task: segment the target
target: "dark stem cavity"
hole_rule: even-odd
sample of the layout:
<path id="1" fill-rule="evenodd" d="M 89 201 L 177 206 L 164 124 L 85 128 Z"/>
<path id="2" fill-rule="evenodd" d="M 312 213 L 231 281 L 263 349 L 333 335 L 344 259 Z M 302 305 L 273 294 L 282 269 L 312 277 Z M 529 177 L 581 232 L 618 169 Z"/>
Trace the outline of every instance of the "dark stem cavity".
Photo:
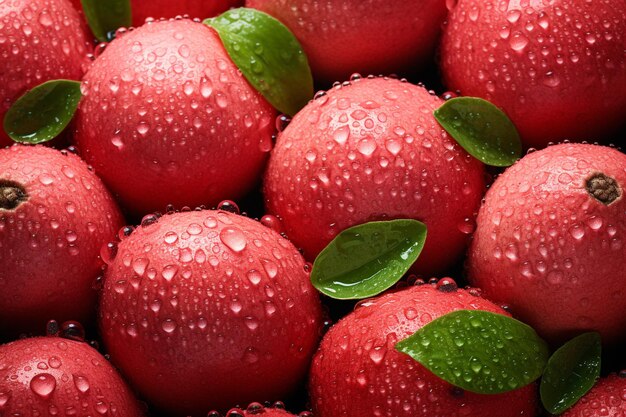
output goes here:
<path id="1" fill-rule="evenodd" d="M 17 182 L 5 180 L 0 180 L 0 209 L 8 210 L 12 210 L 18 207 L 20 204 L 28 199 L 28 196 L 23 186 Z"/>
<path id="2" fill-rule="evenodd" d="M 620 197 L 622 193 L 622 191 L 619 185 L 615 179 L 602 173 L 595 173 L 588 178 L 586 182 L 586 189 L 590 195 L 605 205 L 610 205 Z"/>

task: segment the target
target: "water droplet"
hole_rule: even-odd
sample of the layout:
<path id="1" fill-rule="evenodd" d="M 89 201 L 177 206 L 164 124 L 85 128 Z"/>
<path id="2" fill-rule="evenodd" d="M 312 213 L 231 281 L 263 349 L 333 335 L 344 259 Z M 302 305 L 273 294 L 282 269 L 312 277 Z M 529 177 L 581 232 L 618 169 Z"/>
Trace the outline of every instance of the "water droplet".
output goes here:
<path id="1" fill-rule="evenodd" d="M 225 227 L 220 233 L 220 238 L 223 243 L 234 252 L 239 252 L 243 251 L 246 247 L 247 243 L 245 236 L 241 230 L 237 228 L 231 227 Z"/>
<path id="2" fill-rule="evenodd" d="M 43 373 L 35 376 L 31 379 L 30 383 L 30 387 L 33 392 L 37 395 L 45 399 L 49 398 L 54 391 L 56 387 L 56 379 L 51 375 L 47 373 Z"/>
<path id="3" fill-rule="evenodd" d="M 87 378 L 83 377 L 84 376 L 73 375 L 73 378 L 74 384 L 78 391 L 82 393 L 86 393 L 90 388 L 89 382 L 88 382 Z"/>

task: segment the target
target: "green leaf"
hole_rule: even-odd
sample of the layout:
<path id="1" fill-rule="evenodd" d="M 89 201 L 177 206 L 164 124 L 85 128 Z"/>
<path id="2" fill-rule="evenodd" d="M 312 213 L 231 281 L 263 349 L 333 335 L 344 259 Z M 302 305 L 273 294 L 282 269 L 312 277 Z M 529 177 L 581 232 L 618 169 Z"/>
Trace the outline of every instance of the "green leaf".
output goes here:
<path id="1" fill-rule="evenodd" d="M 514 390 L 529 384 L 540 377 L 548 358 L 548 349 L 546 344 L 531 327 L 515 319 L 499 314 L 477 310 L 459 310 L 440 317 L 424 326 L 412 335 L 396 344 L 396 349 L 412 357 L 433 373 L 449 383 L 468 391 L 483 394 L 496 394 Z"/>
<path id="2" fill-rule="evenodd" d="M 94 36 L 103 43 L 112 40 L 111 34 L 121 27 L 129 27 L 132 23 L 132 18 L 130 0 L 81 0 L 82 5 L 85 16 Z M 148 2 L 153 0 L 144 0 Z"/>
<path id="3" fill-rule="evenodd" d="M 217 17 L 205 20 L 204 23 L 215 29 L 218 33 L 229 55 L 249 82 L 280 112 L 293 116 L 312 99 L 314 93 L 312 76 L 307 58 L 299 42 L 287 27 L 272 17 L 257 10 L 246 8 L 239 8 L 228 11 Z"/>
<path id="4" fill-rule="evenodd" d="M 372 222 L 355 226 L 341 232 L 316 258 L 311 274 L 311 280 L 314 287 L 327 296 L 337 299 L 358 299 L 371 297 L 380 293 L 394 285 L 408 270 L 418 257 L 423 247 L 427 232 L 426 225 L 416 220 L 403 219 L 399 220 Z"/>
<path id="5" fill-rule="evenodd" d="M 541 381 L 540 389 L 541 399 L 544 406 L 551 414 L 560 414 L 572 406 L 591 389 L 600 375 L 601 361 L 601 339 L 599 334 L 595 332 L 589 332 L 578 336 L 566 343 L 553 354 L 550 358 Z"/>
<path id="6" fill-rule="evenodd" d="M 16 142 L 35 144 L 48 141 L 56 137 L 65 129 L 72 119 L 82 95 L 80 89 L 80 82 L 69 80 L 53 80 L 44 83 L 27 92 L 14 103 L 5 115 L 4 122 L 4 131 Z"/>
<path id="7" fill-rule="evenodd" d="M 487 165 L 503 167 L 511 165 L 522 156 L 522 147 L 519 135 L 514 125 L 504 112 L 494 105 L 483 99 L 471 97 L 459 97 L 448 100 L 444 104 L 434 111 L 434 116 L 440 124 L 468 153 Z"/>

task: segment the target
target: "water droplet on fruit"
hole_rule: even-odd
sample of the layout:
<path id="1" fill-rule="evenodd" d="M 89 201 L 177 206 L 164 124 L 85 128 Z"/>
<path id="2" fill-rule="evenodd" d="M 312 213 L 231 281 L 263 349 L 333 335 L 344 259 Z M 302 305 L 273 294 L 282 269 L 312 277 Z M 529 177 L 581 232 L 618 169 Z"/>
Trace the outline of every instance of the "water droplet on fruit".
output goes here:
<path id="1" fill-rule="evenodd" d="M 243 251 L 246 247 L 247 243 L 245 236 L 241 230 L 237 228 L 233 227 L 225 227 L 220 233 L 220 238 L 223 243 L 234 252 L 239 252 Z"/>
<path id="2" fill-rule="evenodd" d="M 86 393 L 90 388 L 89 382 L 86 377 L 83 376 L 73 375 L 73 378 L 74 384 L 78 391 L 82 393 Z"/>
<path id="3" fill-rule="evenodd" d="M 228 200 L 223 200 L 217 205 L 217 209 L 220 210 L 230 212 L 236 214 L 240 214 L 240 210 L 238 206 L 234 201 Z"/>
<path id="4" fill-rule="evenodd" d="M 30 382 L 30 389 L 37 395 L 45 399 L 49 398 L 54 391 L 56 387 L 56 379 L 51 375 L 47 373 L 42 373 L 33 377 Z"/>

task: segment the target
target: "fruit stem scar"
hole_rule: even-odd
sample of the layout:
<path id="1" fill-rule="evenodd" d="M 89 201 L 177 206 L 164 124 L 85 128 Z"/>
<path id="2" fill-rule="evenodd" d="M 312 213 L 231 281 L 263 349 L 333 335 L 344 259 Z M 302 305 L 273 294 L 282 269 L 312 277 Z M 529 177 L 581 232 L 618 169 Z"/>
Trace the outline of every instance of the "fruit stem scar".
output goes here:
<path id="1" fill-rule="evenodd" d="M 589 194 L 597 200 L 608 206 L 618 199 L 622 193 L 620 186 L 615 179 L 602 173 L 593 173 L 586 181 L 586 189 Z"/>
<path id="2" fill-rule="evenodd" d="M 20 204 L 28 199 L 28 195 L 22 185 L 16 182 L 7 180 L 0 180 L 0 210 L 13 210 L 19 206 Z"/>

